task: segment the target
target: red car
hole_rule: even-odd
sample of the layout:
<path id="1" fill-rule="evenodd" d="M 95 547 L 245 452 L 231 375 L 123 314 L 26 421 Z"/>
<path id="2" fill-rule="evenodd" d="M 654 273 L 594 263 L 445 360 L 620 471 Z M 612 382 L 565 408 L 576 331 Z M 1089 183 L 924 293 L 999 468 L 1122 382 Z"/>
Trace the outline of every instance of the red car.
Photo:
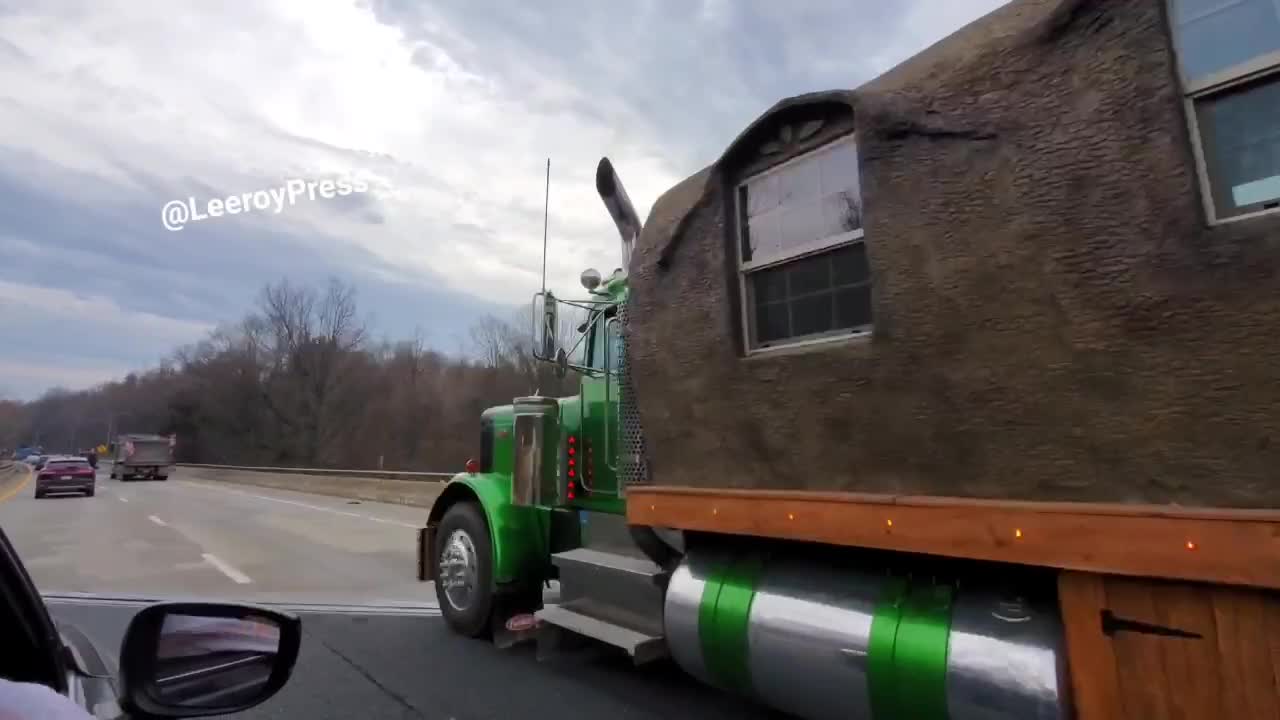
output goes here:
<path id="1" fill-rule="evenodd" d="M 65 457 L 51 457 L 39 470 L 36 477 L 35 498 L 39 499 L 49 494 L 62 493 L 77 493 L 90 497 L 94 496 L 96 487 L 96 471 L 85 458 Z"/>

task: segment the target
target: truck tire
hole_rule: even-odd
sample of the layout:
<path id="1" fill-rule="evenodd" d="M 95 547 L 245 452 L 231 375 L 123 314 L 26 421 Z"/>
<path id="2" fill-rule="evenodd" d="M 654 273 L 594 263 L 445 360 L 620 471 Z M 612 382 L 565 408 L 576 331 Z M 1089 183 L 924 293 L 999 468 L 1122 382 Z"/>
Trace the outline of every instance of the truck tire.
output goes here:
<path id="1" fill-rule="evenodd" d="M 486 521 L 478 505 L 470 502 L 460 502 L 450 507 L 441 520 L 436 536 L 439 540 L 433 557 L 436 596 L 443 617 L 453 630 L 467 637 L 479 637 L 485 635 L 489 629 L 493 604 L 492 559 L 492 546 Z"/>

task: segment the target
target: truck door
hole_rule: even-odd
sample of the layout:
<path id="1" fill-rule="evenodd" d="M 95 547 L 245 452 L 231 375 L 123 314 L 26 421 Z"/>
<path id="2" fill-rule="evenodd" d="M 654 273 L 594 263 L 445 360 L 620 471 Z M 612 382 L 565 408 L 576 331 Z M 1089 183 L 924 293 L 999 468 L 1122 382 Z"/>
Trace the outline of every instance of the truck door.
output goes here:
<path id="1" fill-rule="evenodd" d="M 618 488 L 616 476 L 617 454 L 619 445 L 617 368 L 618 364 L 615 307 L 593 314 L 589 330 L 586 361 L 591 373 L 584 375 L 581 385 L 583 446 L 581 454 L 582 470 L 589 496 L 600 498 L 618 498 Z"/>

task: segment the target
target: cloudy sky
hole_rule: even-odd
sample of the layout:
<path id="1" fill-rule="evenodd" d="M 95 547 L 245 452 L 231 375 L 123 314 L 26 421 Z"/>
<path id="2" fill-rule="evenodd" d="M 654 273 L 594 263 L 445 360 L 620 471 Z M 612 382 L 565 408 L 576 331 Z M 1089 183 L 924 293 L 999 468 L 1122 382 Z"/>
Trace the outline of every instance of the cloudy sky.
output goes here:
<path id="1" fill-rule="evenodd" d="M 439 350 L 464 351 L 468 326 L 487 311 L 507 315 L 540 286 L 544 163 L 552 158 L 549 285 L 569 290 L 587 265 L 607 271 L 618 264 L 617 236 L 592 187 L 598 157 L 610 155 L 643 218 L 658 193 L 711 161 L 741 129 L 781 96 L 836 87 L 855 87 L 998 5 L 1004 0 L 539 0 L 339 0 L 177 1 L 161 6 L 134 0 L 0 0 L 0 396 L 29 400 L 51 387 L 83 388 L 151 365 L 174 349 L 244 315 L 266 282 L 318 283 L 334 275 L 352 284 L 378 335 L 403 339 L 418 330 Z M 365 181 L 367 192 L 311 199 L 190 222 L 178 233 L 164 229 L 160 211 L 170 200 L 207 200 L 325 179 Z"/>

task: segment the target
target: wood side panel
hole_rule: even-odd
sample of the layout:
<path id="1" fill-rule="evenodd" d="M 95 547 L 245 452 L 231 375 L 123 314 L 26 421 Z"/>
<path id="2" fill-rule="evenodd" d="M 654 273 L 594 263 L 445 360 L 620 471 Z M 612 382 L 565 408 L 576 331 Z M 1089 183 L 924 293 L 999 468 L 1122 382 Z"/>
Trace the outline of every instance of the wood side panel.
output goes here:
<path id="1" fill-rule="evenodd" d="M 1230 589 L 1218 589 L 1212 596 L 1212 606 L 1215 619 L 1220 670 L 1226 692 L 1226 712 L 1223 718 L 1280 718 L 1280 686 L 1275 682 L 1280 664 L 1280 620 L 1280 597 L 1254 592 Z"/>
<path id="2" fill-rule="evenodd" d="M 1197 634 L 1199 638 L 1160 637 L 1158 642 L 1167 685 L 1166 695 L 1177 700 L 1170 704 L 1171 720 L 1210 720 L 1220 714 L 1231 702 L 1228 692 L 1231 684 L 1224 684 L 1221 672 L 1222 664 L 1213 604 L 1214 589 L 1182 583 L 1168 583 L 1156 591 L 1150 592 L 1156 611 L 1156 622 L 1163 626 Z"/>
<path id="3" fill-rule="evenodd" d="M 1157 636 L 1127 632 L 1114 634 L 1111 639 L 1116 659 L 1117 678 L 1124 718 L 1173 720 L 1178 703 L 1176 698 L 1170 696 L 1171 689 L 1163 660 L 1162 645 L 1167 640 Z M 1108 609 L 1121 618 L 1150 623 L 1158 621 L 1154 597 L 1156 590 L 1152 583 L 1110 580 L 1106 581 Z"/>
<path id="4" fill-rule="evenodd" d="M 656 486 L 630 488 L 627 507 L 628 521 L 634 524 L 892 550 L 1134 576 L 1200 581 L 1280 589 L 1280 513 L 1272 511 L 1205 511 L 1076 503 L 1031 503 L 853 494 L 690 489 Z"/>
<path id="5" fill-rule="evenodd" d="M 1101 631 L 1100 615 L 1107 604 L 1104 576 L 1089 573 L 1065 572 L 1059 576 L 1059 604 L 1063 622 L 1073 703 L 1076 713 L 1076 720 L 1120 720 L 1120 695 L 1117 683 L 1116 658 L 1110 641 Z"/>

